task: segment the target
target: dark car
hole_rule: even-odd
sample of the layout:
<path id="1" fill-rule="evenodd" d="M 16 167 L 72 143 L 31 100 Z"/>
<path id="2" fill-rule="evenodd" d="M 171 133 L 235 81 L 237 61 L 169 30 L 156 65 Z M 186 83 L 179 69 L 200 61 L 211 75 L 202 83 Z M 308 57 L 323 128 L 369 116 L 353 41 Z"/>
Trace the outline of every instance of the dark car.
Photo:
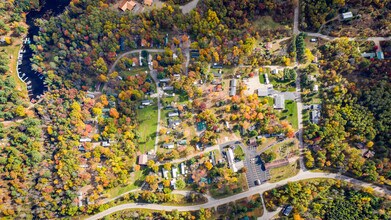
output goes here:
<path id="1" fill-rule="evenodd" d="M 288 216 L 289 216 L 289 215 L 291 212 L 293 208 L 291 205 L 289 205 L 285 207 L 283 211 L 283 215 Z"/>
<path id="2" fill-rule="evenodd" d="M 254 183 L 254 184 L 258 186 L 259 185 L 261 185 L 261 181 L 258 179 L 259 180 L 255 180 Z"/>

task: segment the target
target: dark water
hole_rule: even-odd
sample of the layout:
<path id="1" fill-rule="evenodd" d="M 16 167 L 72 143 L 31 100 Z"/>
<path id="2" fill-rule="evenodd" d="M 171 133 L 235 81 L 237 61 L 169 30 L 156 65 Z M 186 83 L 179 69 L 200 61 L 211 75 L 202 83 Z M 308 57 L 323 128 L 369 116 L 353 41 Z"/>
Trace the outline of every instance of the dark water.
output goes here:
<path id="1" fill-rule="evenodd" d="M 29 98 L 32 100 L 36 100 L 40 96 L 46 91 L 47 91 L 47 87 L 44 83 L 44 75 L 38 73 L 31 69 L 31 65 L 32 51 L 28 45 L 29 44 L 24 44 L 22 50 L 26 51 L 23 54 L 22 61 L 20 65 L 18 65 L 19 75 L 26 83 L 30 81 L 31 83 L 27 85 L 29 93 Z M 70 0 L 41 0 L 40 3 L 42 6 L 39 11 L 32 11 L 27 14 L 26 18 L 26 22 L 30 27 L 28 30 L 27 38 L 30 39 L 30 44 L 34 44 L 33 37 L 34 35 L 38 35 L 39 29 L 34 23 L 35 19 L 39 18 L 48 19 L 53 16 L 56 16 L 62 13 L 68 4 L 69 6 Z"/>

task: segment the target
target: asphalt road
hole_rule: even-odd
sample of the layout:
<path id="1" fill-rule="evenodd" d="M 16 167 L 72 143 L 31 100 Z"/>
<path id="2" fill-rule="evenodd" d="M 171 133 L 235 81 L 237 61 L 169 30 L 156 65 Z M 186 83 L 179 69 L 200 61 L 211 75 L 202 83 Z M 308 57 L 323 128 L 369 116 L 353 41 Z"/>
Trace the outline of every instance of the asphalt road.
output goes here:
<path id="1" fill-rule="evenodd" d="M 251 188 L 247 191 L 224 198 L 211 200 L 204 204 L 199 205 L 185 206 L 172 206 L 155 204 L 137 203 L 131 203 L 119 205 L 106 210 L 86 219 L 91 220 L 99 219 L 116 212 L 128 209 L 135 209 L 133 208 L 144 209 L 159 210 L 170 211 L 174 210 L 181 211 L 193 211 L 198 210 L 201 208 L 210 208 L 215 207 L 240 199 L 251 196 L 257 194 L 261 194 L 267 191 L 277 187 L 282 186 L 290 182 L 298 181 L 307 179 L 316 178 L 327 178 L 338 179 L 346 181 L 364 187 L 371 187 L 378 193 L 391 195 L 391 193 L 389 190 L 355 179 L 341 175 L 332 173 L 322 173 L 306 171 L 305 172 L 301 172 L 297 175 L 293 177 L 274 183 L 267 183 L 257 186 Z"/>

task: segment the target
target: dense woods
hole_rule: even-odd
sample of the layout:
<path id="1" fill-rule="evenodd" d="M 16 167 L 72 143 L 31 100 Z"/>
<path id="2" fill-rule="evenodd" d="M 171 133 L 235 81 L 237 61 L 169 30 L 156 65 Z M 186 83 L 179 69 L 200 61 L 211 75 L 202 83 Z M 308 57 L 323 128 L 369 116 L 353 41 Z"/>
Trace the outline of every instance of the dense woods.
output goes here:
<path id="1" fill-rule="evenodd" d="M 324 61 L 323 67 L 322 82 L 324 89 L 322 94 L 324 102 L 322 111 L 324 119 L 319 126 L 311 125 L 304 130 L 307 143 L 321 146 L 322 150 L 312 152 L 316 161 L 309 154 L 307 158 L 309 167 L 331 167 L 354 174 L 369 181 L 377 181 L 383 183 L 390 178 L 391 171 L 390 154 L 390 140 L 391 122 L 389 117 L 390 111 L 389 105 L 391 84 L 387 81 L 387 72 L 390 66 L 389 62 L 384 60 L 374 60 L 368 65 L 362 65 L 368 61 L 361 57 L 356 42 L 343 39 L 328 43 L 321 48 Z M 361 81 L 351 81 L 353 75 Z"/>
<path id="2" fill-rule="evenodd" d="M 387 204 L 388 200 L 384 198 L 374 195 L 372 189 L 356 189 L 344 182 L 337 180 L 320 180 L 316 179 L 314 180 L 289 183 L 282 187 L 273 189 L 264 193 L 266 208 L 273 210 L 278 206 L 285 205 L 290 205 L 294 206 L 293 213 L 294 218 L 306 218 L 337 219 L 386 219 L 390 218 L 390 209 Z"/>

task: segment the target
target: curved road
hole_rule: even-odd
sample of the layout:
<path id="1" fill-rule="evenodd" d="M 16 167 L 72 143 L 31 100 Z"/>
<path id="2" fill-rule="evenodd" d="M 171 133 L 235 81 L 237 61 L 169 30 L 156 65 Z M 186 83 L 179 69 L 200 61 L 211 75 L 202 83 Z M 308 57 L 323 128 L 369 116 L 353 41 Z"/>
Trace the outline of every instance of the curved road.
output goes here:
<path id="1" fill-rule="evenodd" d="M 134 49 L 136 50 L 131 50 L 121 54 L 122 55 L 119 55 L 115 61 L 111 66 L 109 69 L 109 73 L 111 73 L 114 69 L 120 59 L 129 54 L 136 53 L 141 53 L 141 51 L 154 52 L 164 52 L 164 49 Z"/>
<path id="2" fill-rule="evenodd" d="M 276 183 L 267 183 L 251 188 L 247 191 L 228 197 L 220 199 L 209 200 L 207 203 L 198 205 L 186 206 L 172 206 L 156 204 L 136 203 L 131 203 L 119 205 L 108 209 L 91 217 L 87 218 L 87 220 L 94 220 L 99 219 L 116 212 L 128 209 L 132 209 L 136 208 L 141 209 L 162 210 L 167 211 L 171 211 L 175 210 L 180 211 L 193 211 L 198 210 L 201 208 L 210 208 L 219 206 L 226 203 L 254 195 L 255 194 L 261 194 L 267 191 L 277 187 L 282 186 L 290 182 L 298 181 L 307 179 L 316 178 L 324 178 L 337 179 L 349 182 L 353 184 L 359 185 L 362 187 L 369 187 L 373 188 L 377 192 L 383 194 L 387 194 L 391 195 L 390 190 L 385 189 L 378 186 L 345 176 L 333 173 L 324 173 L 305 171 L 306 172 L 301 172 L 297 175 L 293 177 L 286 179 Z"/>

